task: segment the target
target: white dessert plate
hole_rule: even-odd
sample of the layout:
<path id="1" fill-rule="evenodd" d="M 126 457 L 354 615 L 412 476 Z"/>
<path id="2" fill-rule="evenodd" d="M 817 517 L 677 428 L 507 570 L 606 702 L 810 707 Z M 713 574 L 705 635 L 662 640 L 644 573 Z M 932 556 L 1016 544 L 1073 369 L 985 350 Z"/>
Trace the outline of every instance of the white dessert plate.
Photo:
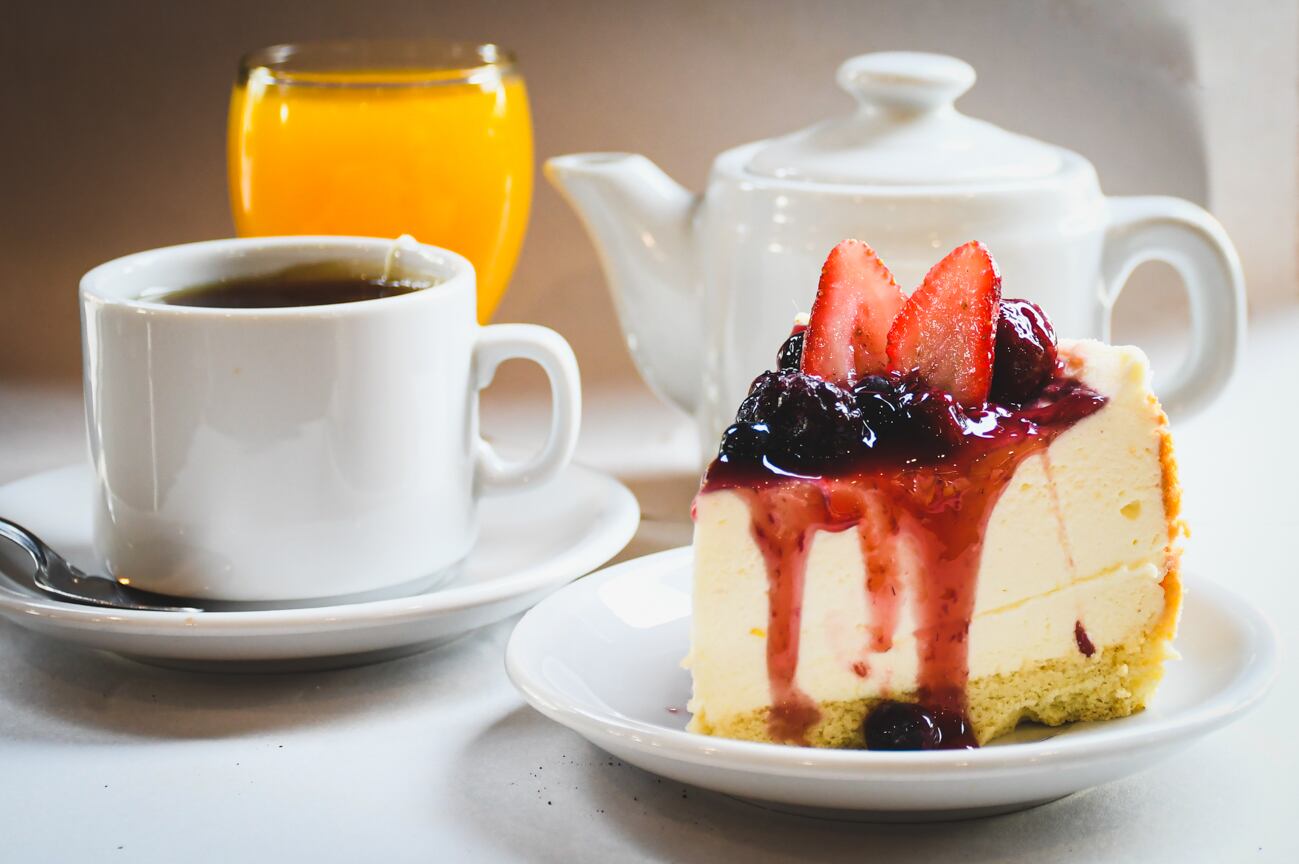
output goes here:
<path id="1" fill-rule="evenodd" d="M 1024 728 L 979 750 L 908 752 L 815 749 L 713 738 L 686 732 L 690 675 L 678 665 L 688 649 L 691 606 L 691 549 L 680 548 L 618 564 L 562 589 L 529 611 L 512 632 L 505 659 L 512 682 L 536 709 L 624 761 L 671 779 L 784 809 L 850 818 L 907 821 L 965 818 L 1026 808 L 1135 773 L 1233 720 L 1261 700 L 1276 672 L 1276 635 L 1265 617 L 1240 596 L 1202 579 L 1189 583 L 1177 647 L 1183 659 L 1170 663 L 1159 692 L 1148 710 L 1127 719 L 1052 728 Z"/>
<path id="2" fill-rule="evenodd" d="M 51 599 L 0 577 L 0 615 L 22 627 L 57 638 L 166 665 L 237 668 L 254 671 L 361 664 L 412 653 L 521 612 L 561 585 L 591 571 L 618 553 L 633 536 L 640 520 L 636 498 L 613 477 L 574 464 L 544 487 L 481 500 L 480 539 L 454 579 L 424 593 L 393 599 L 305 608 L 191 614 L 98 609 Z M 0 514 L 27 526 L 80 567 L 95 570 L 91 544 L 92 477 L 88 466 L 78 465 L 38 474 L 0 487 Z"/>

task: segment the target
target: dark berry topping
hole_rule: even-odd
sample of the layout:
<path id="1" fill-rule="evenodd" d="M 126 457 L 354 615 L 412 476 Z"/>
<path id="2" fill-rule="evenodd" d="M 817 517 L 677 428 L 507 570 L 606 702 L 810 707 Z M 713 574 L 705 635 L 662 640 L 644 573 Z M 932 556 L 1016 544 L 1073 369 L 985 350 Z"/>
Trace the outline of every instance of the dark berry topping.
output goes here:
<path id="1" fill-rule="evenodd" d="M 900 380 L 897 376 L 879 375 L 867 375 L 858 382 L 853 388 L 854 394 L 875 393 L 889 393 L 896 392 L 899 386 Z"/>
<path id="2" fill-rule="evenodd" d="M 1053 375 L 1057 365 L 1056 337 L 1052 324 L 1040 307 L 1026 300 L 1002 299 L 998 318 L 993 373 L 990 396 L 993 401 L 1012 404 L 1024 404 L 1032 400 Z"/>
<path id="3" fill-rule="evenodd" d="M 719 452 L 730 463 L 752 462 L 760 465 L 764 455 L 774 467 L 796 474 L 822 474 L 827 468 L 862 467 L 868 462 L 912 466 L 941 464 L 968 446 L 980 441 L 987 446 L 1031 434 L 1038 424 L 1070 424 L 1094 412 L 1105 400 L 1073 378 L 1051 377 L 1023 407 L 995 402 L 980 406 L 963 406 L 948 392 L 928 386 L 919 372 L 867 375 L 849 391 L 794 369 L 764 373 L 755 380 L 737 415 L 736 424 L 726 431 Z"/>
<path id="4" fill-rule="evenodd" d="M 806 333 L 805 329 L 797 329 L 788 337 L 779 350 L 777 358 L 777 369 L 782 370 L 800 370 Z"/>
<path id="5" fill-rule="evenodd" d="M 887 701 L 880 704 L 870 711 L 865 720 L 865 739 L 867 750 L 924 750 L 937 749 L 941 741 L 941 735 L 931 715 L 919 706 L 909 703 Z"/>
<path id="6" fill-rule="evenodd" d="M 762 424 L 768 431 L 765 454 L 774 465 L 793 472 L 817 469 L 851 454 L 861 446 L 862 430 L 861 418 L 854 405 L 851 394 L 833 384 L 795 370 L 783 370 L 778 372 L 765 372 L 756 379 L 737 413 L 737 424 Z"/>
<path id="7" fill-rule="evenodd" d="M 972 748 L 978 746 L 967 721 L 961 713 L 945 709 L 925 707 L 914 703 L 885 701 L 876 705 L 865 718 L 864 732 L 867 749 L 901 751 Z"/>
<path id="8" fill-rule="evenodd" d="M 923 443 L 925 451 L 933 451 L 938 458 L 944 458 L 951 448 L 957 446 L 966 430 L 967 416 L 953 396 L 945 391 L 923 387 L 917 379 L 914 386 L 902 391 L 897 400 L 901 408 L 901 415 L 906 422 L 905 436 L 900 443 L 904 444 L 909 441 Z"/>
<path id="9" fill-rule="evenodd" d="M 760 461 L 766 449 L 769 433 L 768 429 L 764 424 L 742 423 L 735 423 L 724 432 L 718 456 L 729 462 L 756 462 Z"/>

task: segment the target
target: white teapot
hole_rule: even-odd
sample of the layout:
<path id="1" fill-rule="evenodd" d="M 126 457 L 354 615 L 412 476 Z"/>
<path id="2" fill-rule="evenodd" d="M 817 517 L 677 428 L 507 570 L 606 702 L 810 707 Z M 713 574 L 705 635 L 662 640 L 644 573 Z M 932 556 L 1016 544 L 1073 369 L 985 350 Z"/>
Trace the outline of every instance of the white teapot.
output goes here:
<path id="1" fill-rule="evenodd" d="M 983 240 L 999 263 L 1006 293 L 1041 303 L 1063 336 L 1108 339 L 1112 306 L 1133 268 L 1150 259 L 1164 260 L 1179 272 L 1189 294 L 1193 336 L 1189 359 L 1159 391 L 1171 412 L 1186 412 L 1210 401 L 1231 376 L 1244 337 L 1244 286 L 1237 255 L 1218 221 L 1188 201 L 1170 197 L 1105 197 L 1092 165 L 1076 153 L 1012 133 L 959 113 L 952 104 L 976 81 L 973 67 L 953 57 L 892 51 L 855 57 L 840 65 L 837 80 L 859 103 L 855 112 L 786 136 L 737 147 L 716 157 L 704 195 L 691 194 L 641 155 L 589 152 L 550 159 L 545 172 L 579 214 L 598 249 L 631 354 L 651 387 L 695 416 L 705 451 L 711 451 L 753 378 L 771 365 L 795 313 L 809 309 L 826 253 L 843 238 L 856 237 L 872 245 L 906 291 L 918 285 L 926 271 L 951 249 L 971 239 Z"/>

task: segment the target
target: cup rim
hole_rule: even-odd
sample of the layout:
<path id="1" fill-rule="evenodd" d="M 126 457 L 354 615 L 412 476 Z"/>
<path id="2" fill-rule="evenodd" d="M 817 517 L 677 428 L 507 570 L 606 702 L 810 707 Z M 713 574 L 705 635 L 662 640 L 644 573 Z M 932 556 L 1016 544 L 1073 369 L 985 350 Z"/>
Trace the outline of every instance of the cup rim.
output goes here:
<path id="1" fill-rule="evenodd" d="M 263 83 L 284 86 L 336 88 L 407 88 L 479 83 L 487 79 L 513 74 L 518 70 L 515 52 L 496 43 L 446 40 L 433 38 L 409 38 L 405 39 L 346 39 L 274 44 L 253 51 L 241 56 L 237 81 L 242 85 L 255 78 Z M 395 80 L 392 73 L 406 73 Z"/>
<path id="2" fill-rule="evenodd" d="M 142 314 L 218 318 L 286 318 L 308 316 L 358 314 L 375 309 L 378 303 L 388 310 L 399 304 L 423 303 L 457 289 L 474 290 L 474 267 L 466 258 L 448 249 L 418 242 L 406 235 L 397 239 L 341 235 L 291 235 L 283 236 L 216 239 L 149 249 L 119 257 L 100 264 L 85 273 L 80 280 L 79 293 L 82 301 L 136 310 Z M 215 307 L 174 305 L 139 296 L 138 290 L 120 291 L 105 290 L 105 286 L 116 283 L 144 268 L 178 257 L 192 256 L 210 260 L 214 256 L 237 261 L 277 252 L 287 255 L 295 249 L 337 249 L 342 259 L 348 251 L 370 253 L 408 252 L 416 254 L 437 281 L 428 288 L 386 297 L 329 304 L 265 307 Z"/>

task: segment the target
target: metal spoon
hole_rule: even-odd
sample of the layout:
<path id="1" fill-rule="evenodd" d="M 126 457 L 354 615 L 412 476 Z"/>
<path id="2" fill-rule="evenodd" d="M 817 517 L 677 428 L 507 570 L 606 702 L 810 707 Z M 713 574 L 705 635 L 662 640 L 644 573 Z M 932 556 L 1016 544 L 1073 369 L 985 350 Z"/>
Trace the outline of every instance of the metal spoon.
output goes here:
<path id="1" fill-rule="evenodd" d="M 206 611 L 198 607 L 172 605 L 172 598 L 132 588 L 106 576 L 88 574 L 75 567 L 29 530 L 8 520 L 0 519 L 0 573 L 19 584 L 61 600 L 103 607 L 134 610 L 196 613 Z"/>

